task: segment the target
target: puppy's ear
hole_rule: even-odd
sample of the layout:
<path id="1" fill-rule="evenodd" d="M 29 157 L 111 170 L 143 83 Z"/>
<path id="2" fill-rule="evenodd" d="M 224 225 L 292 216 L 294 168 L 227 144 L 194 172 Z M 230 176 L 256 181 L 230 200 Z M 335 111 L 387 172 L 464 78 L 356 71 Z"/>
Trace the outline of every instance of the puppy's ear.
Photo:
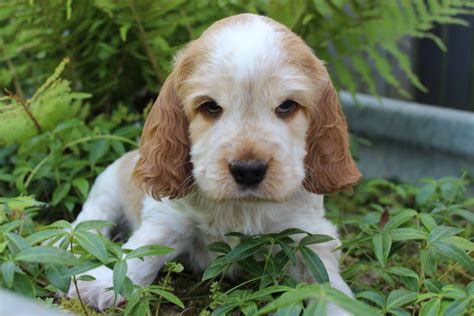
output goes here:
<path id="1" fill-rule="evenodd" d="M 159 95 L 148 115 L 141 138 L 140 156 L 133 173 L 134 180 L 156 199 L 164 197 L 177 198 L 184 196 L 192 189 L 192 167 L 189 154 L 190 147 L 188 136 L 188 121 L 178 97 L 175 84 L 175 74 L 171 73 L 162 87 Z"/>
<path id="2" fill-rule="evenodd" d="M 337 92 L 328 78 L 327 86 L 319 101 L 312 110 L 310 116 L 310 125 L 307 136 L 307 155 L 305 159 L 306 171 L 306 178 L 304 182 L 305 189 L 311 192 L 321 194 L 333 192 L 344 189 L 349 188 L 361 178 L 361 174 L 351 156 L 349 145 L 349 138 L 347 125 L 344 115 L 341 110 Z"/>

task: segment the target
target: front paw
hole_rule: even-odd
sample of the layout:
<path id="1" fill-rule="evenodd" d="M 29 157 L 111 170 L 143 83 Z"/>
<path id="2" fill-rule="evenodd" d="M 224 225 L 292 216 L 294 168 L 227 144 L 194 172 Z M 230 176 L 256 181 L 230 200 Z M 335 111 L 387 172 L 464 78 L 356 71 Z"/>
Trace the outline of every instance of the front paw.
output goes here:
<path id="1" fill-rule="evenodd" d="M 89 275 L 95 278 L 95 280 L 89 281 L 85 281 L 77 280 L 77 286 L 81 298 L 85 304 L 91 305 L 101 311 L 113 306 L 114 302 L 118 305 L 124 301 L 123 297 L 119 295 L 115 299 L 115 292 L 111 289 L 113 286 L 113 271 L 105 266 L 102 266 L 84 273 L 84 275 Z M 68 293 L 68 297 L 73 298 L 78 298 L 78 295 L 75 284 L 71 282 L 70 288 Z"/>

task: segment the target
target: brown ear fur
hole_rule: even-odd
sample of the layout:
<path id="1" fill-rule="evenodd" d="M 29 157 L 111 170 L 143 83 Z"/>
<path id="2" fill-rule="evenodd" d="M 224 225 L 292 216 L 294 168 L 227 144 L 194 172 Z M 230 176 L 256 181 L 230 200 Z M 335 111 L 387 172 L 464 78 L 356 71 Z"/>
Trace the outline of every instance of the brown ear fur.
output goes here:
<path id="1" fill-rule="evenodd" d="M 344 115 L 341 110 L 337 93 L 331 82 L 328 81 L 327 87 L 315 108 L 313 110 L 310 116 L 310 125 L 307 136 L 307 155 L 305 161 L 307 169 L 304 183 L 305 189 L 311 192 L 321 194 L 333 192 L 343 189 L 349 188 L 355 183 L 359 181 L 362 176 L 351 156 L 349 145 L 348 129 Z"/>
<path id="2" fill-rule="evenodd" d="M 140 156 L 133 173 L 134 180 L 146 190 L 155 200 L 163 197 L 178 198 L 184 196 L 192 189 L 192 166 L 189 155 L 188 122 L 177 94 L 174 80 L 175 76 L 172 72 L 162 87 L 160 93 L 151 110 L 146 120 L 141 140 Z"/>

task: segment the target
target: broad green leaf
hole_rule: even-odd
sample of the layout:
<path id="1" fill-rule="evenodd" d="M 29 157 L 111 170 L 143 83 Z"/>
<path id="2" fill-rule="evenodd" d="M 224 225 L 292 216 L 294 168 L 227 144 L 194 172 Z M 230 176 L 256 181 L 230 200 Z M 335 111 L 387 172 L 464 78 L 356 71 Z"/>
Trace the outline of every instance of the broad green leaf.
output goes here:
<path id="1" fill-rule="evenodd" d="M 168 254 L 174 251 L 174 250 L 175 249 L 164 246 L 158 245 L 147 245 L 135 249 L 128 253 L 126 257 L 127 260 L 134 258 L 142 258 L 148 256 L 155 256 Z"/>
<path id="2" fill-rule="evenodd" d="M 105 139 L 99 139 L 92 142 L 89 154 L 89 161 L 92 165 L 93 164 L 97 163 L 107 152 L 109 147 L 109 142 Z"/>
<path id="3" fill-rule="evenodd" d="M 206 269 L 203 273 L 202 277 L 202 281 L 204 281 L 212 278 L 218 275 L 226 269 L 229 264 L 227 262 L 226 258 L 223 256 L 216 258 Z"/>
<path id="4" fill-rule="evenodd" d="M 356 300 L 346 295 L 335 288 L 329 287 L 327 291 L 328 291 L 328 296 L 329 300 L 346 310 L 356 315 L 378 315 L 380 314 L 376 309 L 361 301 Z"/>
<path id="5" fill-rule="evenodd" d="M 45 227 L 48 228 L 61 228 L 65 229 L 69 231 L 71 231 L 73 230 L 73 226 L 68 222 L 64 220 L 59 220 Z"/>
<path id="6" fill-rule="evenodd" d="M 392 239 L 392 241 L 417 240 L 423 240 L 427 239 L 428 235 L 426 232 L 418 229 L 410 228 L 395 228 L 397 229 L 392 229 L 390 232 L 390 236 Z"/>
<path id="7" fill-rule="evenodd" d="M 113 271 L 113 286 L 114 290 L 116 293 L 120 293 L 123 287 L 123 284 L 127 273 L 128 267 L 127 262 L 124 260 L 120 260 L 115 263 Z"/>
<path id="8" fill-rule="evenodd" d="M 287 306 L 296 302 L 302 301 L 310 298 L 314 296 L 317 297 L 318 293 L 309 288 L 304 289 L 296 289 L 292 291 L 285 292 L 280 296 L 261 308 L 258 312 L 259 316 L 261 314 L 266 315 L 275 310 L 279 308 Z"/>
<path id="9" fill-rule="evenodd" d="M 387 310 L 391 310 L 396 307 L 400 307 L 412 302 L 416 300 L 417 298 L 416 293 L 402 289 L 398 289 L 391 292 L 387 298 L 386 302 L 386 306 Z"/>
<path id="10" fill-rule="evenodd" d="M 313 301 L 306 307 L 304 311 L 303 316 L 308 316 L 323 315 L 327 315 L 327 301 L 325 300 L 319 299 Z"/>
<path id="11" fill-rule="evenodd" d="M 96 280 L 96 278 L 90 275 L 79 275 L 81 276 L 77 277 L 77 280 L 84 281 L 92 281 Z"/>
<path id="12" fill-rule="evenodd" d="M 373 236 L 372 240 L 373 250 L 374 248 L 374 253 L 377 259 L 382 267 L 385 267 L 390 251 L 392 243 L 391 237 L 388 233 L 384 232 L 385 233 L 380 233 Z"/>
<path id="13" fill-rule="evenodd" d="M 40 231 L 30 235 L 26 237 L 26 240 L 31 244 L 35 244 L 43 241 L 49 239 L 56 237 L 68 235 L 66 234 L 68 233 L 61 229 L 45 229 L 47 230 Z"/>
<path id="14" fill-rule="evenodd" d="M 55 264 L 74 265 L 78 263 L 78 259 L 68 251 L 58 248 L 46 246 L 39 246 L 31 248 L 25 249 L 15 256 L 15 260 L 18 261 L 31 262 L 49 264 Z"/>
<path id="15" fill-rule="evenodd" d="M 81 231 L 98 230 L 105 227 L 115 226 L 115 223 L 109 221 L 99 220 L 89 220 L 87 221 L 81 222 L 73 229 L 76 231 Z"/>
<path id="16" fill-rule="evenodd" d="M 300 315 L 300 314 L 302 310 L 302 303 L 296 303 L 277 309 L 275 316 L 287 316 Z"/>
<path id="17" fill-rule="evenodd" d="M 0 234 L 6 233 L 11 231 L 24 223 L 24 220 L 14 220 L 1 225 L 0 226 Z"/>
<path id="18" fill-rule="evenodd" d="M 74 180 L 73 179 L 72 185 L 80 192 L 83 197 L 83 198 L 87 198 L 89 190 L 89 183 L 86 179 L 82 178 L 78 178 Z"/>
<path id="19" fill-rule="evenodd" d="M 462 217 L 466 220 L 470 222 L 472 224 L 474 224 L 474 212 L 465 210 L 463 209 L 454 209 L 451 213 Z"/>
<path id="20" fill-rule="evenodd" d="M 363 291 L 365 292 L 357 293 L 356 297 L 359 298 L 357 299 L 364 298 L 374 303 L 380 307 L 383 307 L 385 303 L 385 298 L 380 294 L 375 292 Z"/>
<path id="21" fill-rule="evenodd" d="M 10 252 L 14 255 L 20 252 L 29 248 L 32 246 L 28 243 L 26 239 L 21 236 L 17 234 L 11 233 L 6 233 L 5 236 L 8 241 L 9 241 L 8 246 L 10 250 Z"/>
<path id="22" fill-rule="evenodd" d="M 474 251 L 474 243 L 464 238 L 456 236 L 451 236 L 444 241 L 450 243 L 451 243 L 463 250 L 472 251 Z"/>
<path id="23" fill-rule="evenodd" d="M 466 298 L 462 300 L 456 300 L 449 304 L 445 310 L 444 311 L 443 316 L 454 316 L 463 315 L 466 311 L 470 304 L 472 304 L 471 299 L 472 298 Z"/>
<path id="24" fill-rule="evenodd" d="M 428 244 L 432 244 L 441 239 L 443 239 L 456 235 L 461 232 L 463 231 L 463 229 L 451 227 L 443 226 L 436 226 L 430 233 L 428 237 Z"/>
<path id="25" fill-rule="evenodd" d="M 418 274 L 411 270 L 407 268 L 403 267 L 391 267 L 386 270 L 386 271 L 392 274 L 414 278 L 417 280 L 419 280 L 419 278 Z"/>
<path id="26" fill-rule="evenodd" d="M 20 273 L 16 273 L 18 274 L 15 274 L 14 284 L 13 286 L 14 292 L 20 293 L 23 295 L 34 299 L 36 296 L 36 291 L 34 282 L 29 277 L 24 274 Z"/>
<path id="27" fill-rule="evenodd" d="M 308 245 L 313 244 L 323 243 L 332 240 L 334 240 L 334 238 L 330 236 L 318 234 L 312 234 L 314 235 L 310 235 L 306 236 L 300 240 L 299 245 L 304 246 Z"/>
<path id="28" fill-rule="evenodd" d="M 463 286 L 456 284 L 448 284 L 442 288 L 442 296 L 447 298 L 456 299 L 462 299 L 468 297 L 469 293 L 467 291 Z"/>
<path id="29" fill-rule="evenodd" d="M 268 287 L 259 290 L 250 294 L 247 299 L 250 300 L 259 300 L 272 294 L 282 292 L 288 291 L 292 290 L 292 288 L 287 286 L 279 285 L 276 285 Z"/>
<path id="30" fill-rule="evenodd" d="M 474 265 L 472 259 L 462 250 L 455 246 L 455 245 L 440 241 L 437 242 L 432 244 L 432 245 L 436 250 L 438 252 L 444 256 L 453 260 L 457 262 L 462 266 L 472 273 L 474 273 Z"/>
<path id="31" fill-rule="evenodd" d="M 71 282 L 71 278 L 72 274 L 70 273 L 68 269 L 65 265 L 57 264 L 46 264 L 45 267 L 45 274 L 50 285 L 51 285 L 65 293 L 67 293 L 69 289 Z"/>
<path id="32" fill-rule="evenodd" d="M 394 216 L 390 218 L 384 226 L 384 230 L 388 231 L 389 230 L 396 228 L 400 226 L 409 220 L 417 215 L 416 211 L 409 209 L 407 209 L 400 212 Z"/>
<path id="33" fill-rule="evenodd" d="M 263 238 L 255 238 L 253 239 L 248 239 L 244 240 L 237 246 L 230 251 L 225 257 L 228 263 L 232 263 L 238 261 L 236 260 L 241 260 L 256 253 L 269 239 Z"/>
<path id="34" fill-rule="evenodd" d="M 93 233 L 86 231 L 76 231 L 74 234 L 75 238 L 80 246 L 86 250 L 89 253 L 98 259 L 103 263 L 107 262 L 108 257 L 105 245 L 103 240 L 97 235 Z"/>
<path id="35" fill-rule="evenodd" d="M 55 206 L 59 204 L 65 197 L 68 194 L 71 187 L 71 184 L 69 183 L 65 183 L 60 185 L 55 189 L 55 190 L 53 194 L 52 201 L 52 205 Z"/>
<path id="36" fill-rule="evenodd" d="M 10 288 L 13 286 L 16 266 L 14 262 L 9 260 L 2 263 L 2 273 L 3 279 L 7 287 Z"/>
<path id="37" fill-rule="evenodd" d="M 317 254 L 312 250 L 305 246 L 300 247 L 300 249 L 303 259 L 306 265 L 315 279 L 319 283 L 324 283 L 329 282 L 329 277 L 325 267 L 323 263 Z"/>
<path id="38" fill-rule="evenodd" d="M 297 263 L 296 255 L 295 252 L 288 244 L 281 240 L 277 240 L 278 245 L 280 246 L 282 250 L 289 259 L 293 265 L 296 265 Z"/>
<path id="39" fill-rule="evenodd" d="M 437 225 L 436 221 L 434 220 L 432 216 L 427 213 L 420 213 L 420 218 L 424 226 L 431 232 Z"/>
<path id="40" fill-rule="evenodd" d="M 416 196 L 416 201 L 417 205 L 421 206 L 425 205 L 428 201 L 432 199 L 436 192 L 437 187 L 437 183 L 431 182 L 426 184 L 418 191 L 418 192 Z"/>
<path id="41" fill-rule="evenodd" d="M 161 296 L 162 297 L 166 300 L 184 309 L 185 306 L 184 305 L 180 299 L 177 296 L 170 292 L 159 288 L 157 287 L 150 287 L 150 291 Z"/>
<path id="42" fill-rule="evenodd" d="M 226 254 L 231 251 L 231 247 L 225 242 L 215 242 L 206 246 L 206 249 L 213 252 L 221 253 Z"/>

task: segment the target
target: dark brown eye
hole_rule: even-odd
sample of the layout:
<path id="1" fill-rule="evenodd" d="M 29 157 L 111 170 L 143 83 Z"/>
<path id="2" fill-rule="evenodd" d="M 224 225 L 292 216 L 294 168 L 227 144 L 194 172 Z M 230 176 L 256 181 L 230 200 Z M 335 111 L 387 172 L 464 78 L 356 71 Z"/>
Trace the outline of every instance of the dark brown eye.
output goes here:
<path id="1" fill-rule="evenodd" d="M 298 108 L 298 104 L 295 101 L 291 100 L 286 100 L 278 106 L 275 111 L 276 111 L 276 113 L 279 117 L 284 118 L 291 114 L 292 113 Z"/>
<path id="2" fill-rule="evenodd" d="M 199 110 L 203 112 L 203 113 L 213 117 L 217 117 L 218 116 L 222 113 L 223 109 L 214 101 L 207 101 L 199 106 Z"/>

